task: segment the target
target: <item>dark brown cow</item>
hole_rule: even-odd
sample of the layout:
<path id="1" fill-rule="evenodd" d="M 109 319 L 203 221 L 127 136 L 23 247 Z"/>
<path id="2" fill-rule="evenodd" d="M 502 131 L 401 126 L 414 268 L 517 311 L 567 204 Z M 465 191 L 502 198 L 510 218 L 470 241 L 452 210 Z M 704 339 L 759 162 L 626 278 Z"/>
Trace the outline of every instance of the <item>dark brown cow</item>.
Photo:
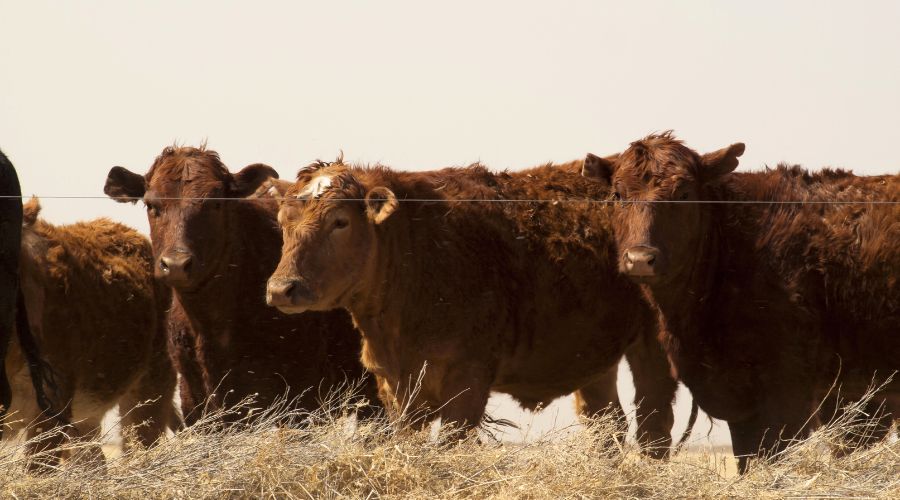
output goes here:
<path id="1" fill-rule="evenodd" d="M 149 241 L 134 230 L 106 219 L 68 225 L 55 226 L 37 218 L 41 206 L 34 199 L 25 206 L 21 259 L 21 280 L 31 328 L 52 371 L 53 382 L 48 389 L 72 417 L 71 437 L 99 438 L 101 420 L 108 411 L 119 405 L 123 426 L 137 425 L 135 434 L 141 444 L 150 446 L 170 429 L 176 429 L 181 423 L 173 402 L 176 376 L 166 350 L 165 314 L 168 292 L 155 284 L 152 274 L 152 253 Z M 27 429 L 30 438 L 47 428 L 41 421 L 47 418 L 36 405 L 30 370 L 18 342 L 14 341 L 6 358 L 6 369 L 14 394 L 11 410 L 15 418 L 10 424 L 13 430 Z M 94 445 L 87 452 L 94 458 L 103 457 L 100 448 Z M 47 447 L 51 443 L 35 443 Z"/>
<path id="2" fill-rule="evenodd" d="M 6 355 L 15 330 L 21 346 L 30 367 L 37 406 L 48 415 L 61 415 L 53 406 L 44 393 L 45 365 L 41 359 L 39 350 L 28 325 L 27 313 L 19 284 L 19 260 L 21 249 L 21 242 L 23 213 L 21 199 L 21 191 L 16 170 L 4 153 L 0 150 L 0 423 L 6 414 L 12 401 L 12 394 L 5 368 Z M 4 435 L 5 425 L 0 424 L 0 438 Z M 57 417 L 58 423 L 64 424 L 61 418 Z"/>
<path id="3" fill-rule="evenodd" d="M 607 211 L 582 200 L 607 197 L 605 186 L 580 178 L 581 161 L 495 175 L 481 166 L 415 173 L 349 166 L 339 162 L 301 169 L 297 183 L 285 193 L 278 216 L 285 239 L 281 263 L 268 284 L 269 303 L 288 313 L 347 308 L 363 336 L 363 364 L 382 378 L 385 402 L 424 413 L 419 426 L 439 415 L 443 422 L 470 428 L 481 422 L 491 390 L 508 393 L 529 410 L 577 390 L 578 411 L 590 415 L 619 406 L 615 385 L 616 364 L 628 347 L 636 380 L 644 445 L 652 441 L 663 446 L 656 453 L 664 456 L 671 441 L 672 403 L 676 386 L 660 347 L 655 343 L 656 320 L 632 283 L 617 274 Z M 426 368 L 420 391 L 409 397 L 421 369 Z M 522 203 L 514 200 L 543 200 Z"/>
<path id="4" fill-rule="evenodd" d="M 838 379 L 844 398 L 857 398 L 874 378 L 883 379 L 900 368 L 900 205 L 875 205 L 874 201 L 900 201 L 900 176 L 858 177 L 846 172 L 826 170 L 813 175 L 797 167 L 782 167 L 764 172 L 731 175 L 745 146 L 738 144 L 701 156 L 667 133 L 639 140 L 615 160 L 588 155 L 584 174 L 611 181 L 616 198 L 622 200 L 616 226 L 621 271 L 641 284 L 648 298 L 661 312 L 663 342 L 678 373 L 707 414 L 727 421 L 741 470 L 746 469 L 748 456 L 782 449 L 790 438 L 803 436 L 825 388 Z M 895 380 L 887 392 L 900 390 L 900 380 Z"/>
<path id="5" fill-rule="evenodd" d="M 250 395 L 266 407 L 281 397 L 302 397 L 296 404 L 310 410 L 318 407 L 321 394 L 345 382 L 361 379 L 366 375 L 359 361 L 360 341 L 348 315 L 342 311 L 289 316 L 267 307 L 264 300 L 266 280 L 277 264 L 282 242 L 276 219 L 277 203 L 271 198 L 244 199 L 277 173 L 266 165 L 254 164 L 232 175 L 214 152 L 201 148 L 173 147 L 164 150 L 144 177 L 117 166 L 110 171 L 104 192 L 121 202 L 143 199 L 147 207 L 157 277 L 174 289 L 174 303 L 169 316 L 172 347 L 181 379 L 182 406 L 189 423 L 200 415 L 194 409 L 208 401 L 213 409 L 235 404 Z M 377 405 L 377 389 L 373 377 L 367 377 L 362 393 Z M 376 409 L 373 405 L 365 410 L 367 415 Z"/>

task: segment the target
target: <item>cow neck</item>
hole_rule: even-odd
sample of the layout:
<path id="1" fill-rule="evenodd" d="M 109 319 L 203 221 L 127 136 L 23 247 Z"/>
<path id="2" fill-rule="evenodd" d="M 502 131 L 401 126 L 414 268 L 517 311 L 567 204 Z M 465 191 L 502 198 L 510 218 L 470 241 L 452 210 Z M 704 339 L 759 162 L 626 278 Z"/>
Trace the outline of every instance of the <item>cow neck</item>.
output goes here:
<path id="1" fill-rule="evenodd" d="M 670 356 L 676 363 L 685 357 L 703 357 L 706 351 L 696 348 L 702 345 L 704 349 L 715 347 L 708 343 L 706 321 L 711 321 L 710 308 L 715 307 L 714 298 L 718 296 L 718 289 L 722 286 L 721 277 L 714 270 L 721 269 L 723 256 L 729 253 L 720 246 L 727 243 L 718 230 L 727 210 L 717 210 L 716 205 L 706 205 L 702 233 L 706 235 L 691 265 L 678 275 L 661 285 L 645 285 L 645 290 L 649 289 L 653 301 L 660 312 L 664 342 L 668 347 Z M 684 344 L 692 345 L 687 349 L 681 349 Z M 696 362 L 690 365 L 698 366 Z"/>
<path id="2" fill-rule="evenodd" d="M 412 218 L 422 217 L 417 203 L 405 205 L 380 227 L 376 227 L 377 243 L 373 246 L 377 251 L 368 264 L 366 275 L 367 279 L 363 280 L 350 296 L 348 309 L 359 326 L 365 340 L 370 341 L 388 341 L 387 339 L 398 334 L 403 316 L 394 313 L 404 310 L 402 302 L 409 299 L 411 294 L 421 299 L 421 293 L 428 293 L 428 287 L 420 283 L 409 282 L 410 277 L 425 275 L 420 268 L 423 264 L 422 260 L 415 258 L 416 253 L 411 250 L 415 243 L 411 223 Z M 402 262 L 394 256 L 405 256 Z"/>
<path id="3" fill-rule="evenodd" d="M 265 250 L 271 247 L 280 248 L 280 234 L 273 216 L 266 208 L 245 203 L 237 203 L 229 226 L 240 227 L 240 237 L 228 237 L 217 266 L 209 271 L 209 278 L 196 288 L 188 291 L 176 291 L 197 335 L 203 337 L 208 349 L 219 351 L 228 351 L 230 345 L 241 339 L 234 338 L 245 330 L 241 325 L 250 320 L 261 310 L 268 311 L 261 294 L 255 302 L 252 296 L 248 297 L 248 291 L 262 289 L 264 281 L 268 278 L 266 264 L 273 269 L 275 264 Z"/>
<path id="4" fill-rule="evenodd" d="M 396 297 L 396 292 L 404 289 L 406 284 L 402 282 L 402 273 L 397 272 L 396 266 L 389 257 L 402 248 L 398 231 L 385 228 L 376 228 L 376 236 L 379 242 L 373 247 L 378 249 L 367 265 L 367 279 L 361 281 L 360 286 L 356 287 L 350 294 L 347 309 L 358 324 L 365 339 L 370 341 L 379 339 L 388 333 L 390 319 L 386 314 L 390 309 L 390 304 Z"/>

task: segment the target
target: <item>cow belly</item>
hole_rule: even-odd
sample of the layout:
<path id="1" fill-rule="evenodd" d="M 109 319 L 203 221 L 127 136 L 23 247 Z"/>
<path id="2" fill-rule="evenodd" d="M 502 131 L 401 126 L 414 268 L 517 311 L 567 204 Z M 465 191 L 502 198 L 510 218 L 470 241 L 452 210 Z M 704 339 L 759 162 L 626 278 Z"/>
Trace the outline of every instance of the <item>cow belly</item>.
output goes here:
<path id="1" fill-rule="evenodd" d="M 623 354 L 611 355 L 603 350 L 599 351 L 586 346 L 581 352 L 548 352 L 542 355 L 539 351 L 509 358 L 502 361 L 493 385 L 492 390 L 510 395 L 526 409 L 532 409 L 539 404 L 545 406 L 557 398 L 565 396 L 595 381 L 605 374 L 610 367 L 617 365 Z"/>
<path id="2" fill-rule="evenodd" d="M 586 379 L 559 381 L 550 382 L 542 384 L 535 383 L 525 384 L 499 384 L 492 387 L 494 391 L 507 394 L 513 398 L 523 408 L 529 410 L 534 410 L 538 407 L 546 407 L 555 400 L 570 394 L 593 381 L 596 377 L 593 379 Z"/>
<path id="3" fill-rule="evenodd" d="M 589 343 L 560 339 L 557 345 L 538 345 L 532 349 L 523 350 L 502 359 L 492 388 L 497 391 L 506 393 L 517 399 L 539 399 L 543 404 L 568 394 L 596 380 L 611 367 L 617 365 L 625 350 L 625 346 L 603 345 L 593 342 Z"/>
<path id="4" fill-rule="evenodd" d="M 72 403 L 72 421 L 76 422 L 84 420 L 88 421 L 99 420 L 118 403 L 121 394 L 114 395 L 106 394 L 94 394 L 82 391 L 78 391 L 73 398 Z"/>

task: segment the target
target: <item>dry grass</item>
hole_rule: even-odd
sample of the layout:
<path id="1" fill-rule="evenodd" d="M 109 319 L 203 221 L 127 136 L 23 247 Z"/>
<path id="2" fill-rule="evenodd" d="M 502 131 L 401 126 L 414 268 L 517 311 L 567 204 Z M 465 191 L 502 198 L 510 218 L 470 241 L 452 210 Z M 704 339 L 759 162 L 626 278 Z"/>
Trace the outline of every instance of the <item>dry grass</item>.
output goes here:
<path id="1" fill-rule="evenodd" d="M 511 498 L 612 497 L 670 498 L 769 497 L 855 497 L 900 498 L 900 443 L 896 438 L 838 459 L 826 451 L 836 440 L 844 423 L 835 423 L 789 450 L 776 464 L 757 463 L 745 477 L 734 476 L 731 456 L 707 451 L 684 451 L 666 463 L 642 458 L 634 447 L 610 444 L 611 423 L 600 419 L 591 428 L 526 444 L 497 443 L 483 433 L 480 440 L 470 439 L 451 446 L 437 444 L 427 433 L 399 432 L 382 419 L 357 425 L 339 412 L 296 414 L 282 409 L 262 411 L 254 422 L 221 431 L 215 423 L 219 415 L 209 415 L 205 420 L 148 450 L 130 449 L 103 464 L 68 463 L 57 471 L 41 475 L 27 474 L 20 447 L 0 448 L 0 493 L 5 497 L 30 498 L 215 498 L 238 497 L 317 498 L 424 498 Z M 305 424 L 277 428 L 274 423 L 287 421 Z M 330 401 L 329 407 L 342 409 L 341 401 Z"/>

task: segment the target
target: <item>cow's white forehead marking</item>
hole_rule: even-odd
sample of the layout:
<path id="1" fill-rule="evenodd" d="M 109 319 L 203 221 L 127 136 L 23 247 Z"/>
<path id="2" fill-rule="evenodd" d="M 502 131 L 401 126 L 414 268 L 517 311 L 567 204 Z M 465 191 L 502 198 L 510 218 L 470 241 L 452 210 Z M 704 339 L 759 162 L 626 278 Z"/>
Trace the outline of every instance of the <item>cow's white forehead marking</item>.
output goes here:
<path id="1" fill-rule="evenodd" d="M 301 192 L 297 194 L 296 198 L 301 199 L 317 198 L 323 194 L 332 184 L 332 178 L 326 175 L 322 175 L 313 179 Z"/>

